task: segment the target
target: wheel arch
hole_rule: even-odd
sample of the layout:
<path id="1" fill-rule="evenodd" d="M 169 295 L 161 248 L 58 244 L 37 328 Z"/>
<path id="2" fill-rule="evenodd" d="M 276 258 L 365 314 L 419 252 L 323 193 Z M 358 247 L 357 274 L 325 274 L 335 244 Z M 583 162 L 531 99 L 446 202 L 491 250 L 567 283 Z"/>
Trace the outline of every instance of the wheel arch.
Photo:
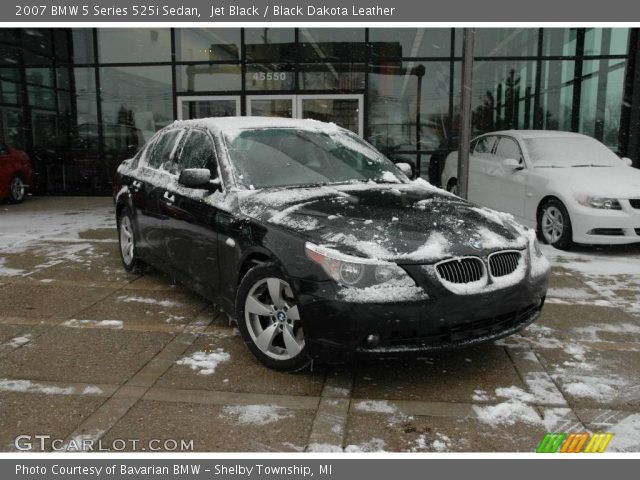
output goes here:
<path id="1" fill-rule="evenodd" d="M 245 252 L 240 261 L 236 281 L 236 285 L 239 285 L 241 281 L 249 270 L 255 266 L 267 263 L 275 263 L 280 264 L 275 255 L 267 249 L 262 247 L 255 247 Z"/>

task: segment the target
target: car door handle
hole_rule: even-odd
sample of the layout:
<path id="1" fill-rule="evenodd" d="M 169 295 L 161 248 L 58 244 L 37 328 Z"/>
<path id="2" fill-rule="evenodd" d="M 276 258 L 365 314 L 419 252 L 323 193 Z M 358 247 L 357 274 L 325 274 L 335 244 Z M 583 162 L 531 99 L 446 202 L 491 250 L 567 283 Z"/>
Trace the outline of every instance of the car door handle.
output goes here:
<path id="1" fill-rule="evenodd" d="M 167 190 L 162 197 L 170 203 L 174 203 L 175 201 L 175 196 L 169 192 Z"/>

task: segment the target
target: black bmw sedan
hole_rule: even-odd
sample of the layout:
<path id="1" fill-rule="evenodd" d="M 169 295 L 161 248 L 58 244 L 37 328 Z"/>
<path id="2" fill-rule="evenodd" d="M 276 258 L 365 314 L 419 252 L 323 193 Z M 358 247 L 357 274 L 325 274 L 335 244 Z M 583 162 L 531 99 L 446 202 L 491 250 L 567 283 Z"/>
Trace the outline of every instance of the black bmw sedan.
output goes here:
<path id="1" fill-rule="evenodd" d="M 178 121 L 158 132 L 134 157 L 119 166 L 115 199 L 122 262 L 128 271 L 147 264 L 162 270 L 221 307 L 235 319 L 247 347 L 268 367 L 292 372 L 306 367 L 312 360 L 341 361 L 360 356 L 381 356 L 466 346 L 510 335 L 534 321 L 540 314 L 548 285 L 549 265 L 539 249 L 534 233 L 516 223 L 512 217 L 475 205 L 419 180 L 411 181 L 401 170 L 359 137 L 335 125 L 309 120 L 244 117 Z"/>

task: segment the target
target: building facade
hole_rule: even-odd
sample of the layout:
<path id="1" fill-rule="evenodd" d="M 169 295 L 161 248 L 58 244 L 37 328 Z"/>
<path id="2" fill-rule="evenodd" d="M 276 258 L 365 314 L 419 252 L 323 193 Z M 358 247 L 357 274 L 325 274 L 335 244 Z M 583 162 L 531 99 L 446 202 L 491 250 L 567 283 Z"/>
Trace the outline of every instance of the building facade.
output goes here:
<path id="1" fill-rule="evenodd" d="M 444 156 L 458 146 L 462 29 L 449 28 L 380 29 L 376 28 L 314 28 L 180 29 L 146 28 L 106 29 L 23 29 L 0 29 L 0 133 L 4 142 L 30 153 L 37 174 L 34 188 L 41 193 L 110 194 L 114 169 L 156 131 L 176 119 L 231 115 L 271 115 L 332 121 L 358 133 L 394 160 L 411 162 L 421 175 L 437 183 Z M 477 28 L 474 54 L 472 123 L 473 135 L 493 130 L 530 128 L 574 131 L 593 136 L 620 155 L 631 157 L 637 167 L 640 159 L 640 67 L 638 61 L 638 29 L 618 28 Z"/>

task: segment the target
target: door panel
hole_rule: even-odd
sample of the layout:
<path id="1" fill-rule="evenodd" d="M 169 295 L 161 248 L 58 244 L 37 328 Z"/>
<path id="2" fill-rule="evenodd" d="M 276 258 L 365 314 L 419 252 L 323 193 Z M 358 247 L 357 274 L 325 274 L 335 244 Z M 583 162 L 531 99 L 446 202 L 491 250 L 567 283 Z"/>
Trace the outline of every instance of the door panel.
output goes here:
<path id="1" fill-rule="evenodd" d="M 519 218 L 524 217 L 525 185 L 526 169 L 518 170 L 503 166 L 504 159 L 513 159 L 519 162 L 524 168 L 524 162 L 520 148 L 514 139 L 507 137 L 500 137 L 497 144 L 494 157 L 495 161 L 488 173 L 488 182 L 492 192 L 492 203 L 491 207 L 497 210 L 510 213 Z"/>
<path id="2" fill-rule="evenodd" d="M 203 189 L 192 189 L 177 185 L 165 191 L 161 200 L 163 212 L 167 219 L 165 228 L 164 245 L 167 258 L 178 272 L 201 293 L 210 298 L 218 293 L 218 267 L 217 263 L 218 237 L 215 227 L 215 219 L 218 209 L 204 200 L 213 193 Z M 217 164 L 212 140 L 207 132 L 197 129 L 190 129 L 174 161 L 176 176 L 185 168 L 208 168 L 212 173 L 212 177 L 217 177 Z"/>

